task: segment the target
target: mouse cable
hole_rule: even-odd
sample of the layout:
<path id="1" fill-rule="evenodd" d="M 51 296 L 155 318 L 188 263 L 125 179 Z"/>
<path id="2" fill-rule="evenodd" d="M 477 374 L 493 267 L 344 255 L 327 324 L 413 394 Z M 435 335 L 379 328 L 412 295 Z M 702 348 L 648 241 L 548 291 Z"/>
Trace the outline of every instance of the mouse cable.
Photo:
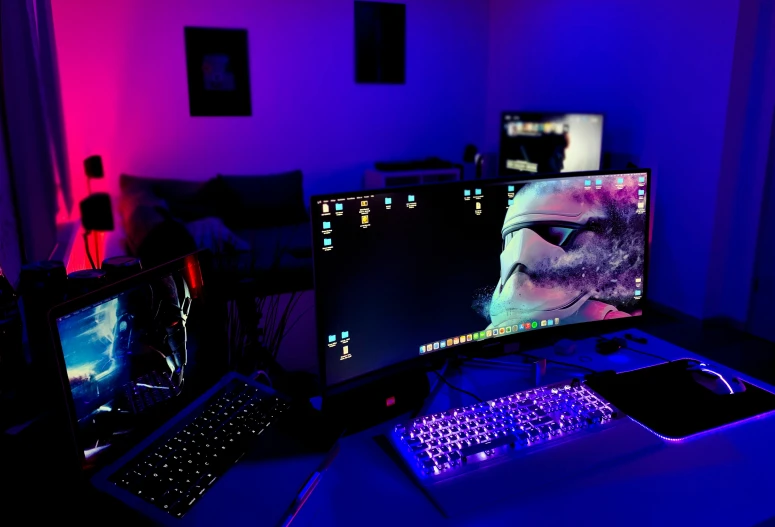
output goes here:
<path id="1" fill-rule="evenodd" d="M 438 376 L 440 380 L 450 388 L 470 396 L 476 400 L 481 403 L 484 402 L 482 399 L 475 394 L 471 392 L 455 386 L 449 383 L 445 377 L 442 374 L 435 370 L 430 370 Z"/>
<path id="2" fill-rule="evenodd" d="M 673 361 L 671 360 L 661 356 L 644 351 L 635 349 L 627 346 L 623 346 L 623 349 L 626 349 L 633 352 L 649 356 L 663 361 L 669 363 Z"/>

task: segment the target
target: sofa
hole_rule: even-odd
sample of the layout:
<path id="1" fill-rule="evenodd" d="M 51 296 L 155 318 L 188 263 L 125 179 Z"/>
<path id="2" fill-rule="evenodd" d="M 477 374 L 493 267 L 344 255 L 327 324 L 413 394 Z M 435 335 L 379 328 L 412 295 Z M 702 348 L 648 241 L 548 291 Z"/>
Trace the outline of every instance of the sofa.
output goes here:
<path id="1" fill-rule="evenodd" d="M 304 202 L 302 172 L 298 170 L 279 174 L 254 176 L 217 175 L 205 181 L 142 177 L 126 174 L 120 175 L 120 195 L 118 208 L 124 232 L 127 253 L 139 257 L 146 269 L 197 249 L 209 249 L 214 255 L 215 273 L 224 284 L 239 287 L 249 282 L 256 285 L 262 294 L 312 289 L 312 257 L 309 213 Z"/>

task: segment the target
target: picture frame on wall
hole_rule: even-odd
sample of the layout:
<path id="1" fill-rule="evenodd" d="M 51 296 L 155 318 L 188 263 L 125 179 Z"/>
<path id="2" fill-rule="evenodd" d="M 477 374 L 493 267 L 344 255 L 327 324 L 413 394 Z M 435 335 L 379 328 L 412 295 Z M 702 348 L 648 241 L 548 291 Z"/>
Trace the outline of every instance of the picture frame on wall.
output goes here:
<path id="1" fill-rule="evenodd" d="M 251 116 L 252 112 L 248 54 L 248 39 L 247 30 L 197 27 L 185 27 L 184 31 L 190 116 Z"/>
<path id="2" fill-rule="evenodd" d="M 401 3 L 366 1 L 354 1 L 355 43 L 355 82 L 361 84 L 406 84 L 406 5 Z"/>

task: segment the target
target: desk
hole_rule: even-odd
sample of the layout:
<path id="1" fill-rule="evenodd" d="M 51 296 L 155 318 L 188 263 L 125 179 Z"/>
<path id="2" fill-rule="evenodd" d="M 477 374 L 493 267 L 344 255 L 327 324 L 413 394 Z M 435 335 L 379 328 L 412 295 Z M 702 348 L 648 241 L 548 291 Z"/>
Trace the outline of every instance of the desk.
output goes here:
<path id="1" fill-rule="evenodd" d="M 419 489 L 373 439 L 409 417 L 403 417 L 342 439 L 340 454 L 295 521 L 293 526 L 324 525 L 347 526 L 381 525 L 400 526 L 425 525 L 625 525 L 632 527 L 643 525 L 709 525 L 752 526 L 775 516 L 775 416 L 755 420 L 682 443 L 672 443 L 628 463 L 567 481 L 561 481 L 549 491 L 514 498 L 462 516 L 444 518 Z M 502 366 L 497 368 L 473 363 L 447 375 L 450 383 L 475 393 L 485 400 L 513 393 L 533 386 L 530 373 Z M 531 351 L 530 355 L 579 364 L 592 369 L 626 371 L 658 363 L 657 359 L 625 350 L 606 357 L 594 353 L 594 340 L 579 341 L 577 353 L 570 356 L 558 356 L 550 349 Z M 437 412 L 474 403 L 469 396 L 441 385 L 429 399 L 421 413 Z M 671 359 L 696 358 L 711 363 L 708 359 L 632 329 L 633 334 L 648 337 L 649 343 L 640 349 Z M 544 384 L 583 375 L 583 369 L 549 364 Z M 773 387 L 741 374 L 741 378 L 774 392 Z M 732 373 L 730 369 L 714 364 L 722 374 Z M 505 357 L 501 360 L 521 361 L 519 357 Z"/>

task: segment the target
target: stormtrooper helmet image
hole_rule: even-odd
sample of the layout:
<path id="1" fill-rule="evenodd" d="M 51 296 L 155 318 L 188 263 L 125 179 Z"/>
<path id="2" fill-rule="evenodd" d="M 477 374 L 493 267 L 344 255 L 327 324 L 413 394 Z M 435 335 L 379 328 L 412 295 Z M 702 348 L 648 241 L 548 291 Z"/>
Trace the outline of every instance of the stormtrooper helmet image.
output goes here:
<path id="1" fill-rule="evenodd" d="M 608 191 L 587 191 L 568 180 L 549 180 L 529 183 L 519 190 L 508 208 L 502 229 L 502 251 L 500 257 L 500 275 L 489 305 L 490 328 L 523 323 L 528 321 L 559 318 L 566 322 L 580 322 L 630 316 L 609 303 L 596 300 L 600 287 L 600 279 L 616 282 L 608 277 L 612 269 L 636 263 L 639 257 L 634 251 L 621 251 L 618 243 L 612 241 L 612 230 L 621 229 L 622 217 L 611 217 L 618 204 Z M 597 246 L 615 249 L 609 262 L 601 262 L 603 251 L 596 251 Z"/>

